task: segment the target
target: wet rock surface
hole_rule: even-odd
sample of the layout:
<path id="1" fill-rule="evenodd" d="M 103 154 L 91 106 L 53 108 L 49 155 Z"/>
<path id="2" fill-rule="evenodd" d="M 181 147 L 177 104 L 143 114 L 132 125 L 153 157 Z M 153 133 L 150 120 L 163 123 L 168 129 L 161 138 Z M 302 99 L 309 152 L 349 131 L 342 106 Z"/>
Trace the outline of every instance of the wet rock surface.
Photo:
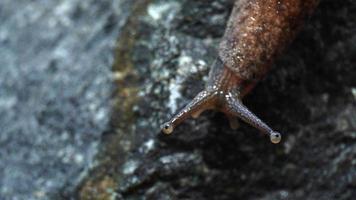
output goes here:
<path id="1" fill-rule="evenodd" d="M 162 135 L 159 130 L 162 123 L 183 106 L 202 89 L 206 80 L 209 67 L 216 55 L 215 49 L 223 32 L 219 26 L 226 21 L 231 9 L 231 1 L 218 0 L 210 1 L 164 1 L 154 0 L 138 3 L 119 37 L 116 59 L 113 69 L 116 79 L 115 108 L 111 120 L 112 129 L 103 136 L 103 149 L 98 156 L 99 164 L 82 183 L 79 187 L 75 197 L 100 199 L 104 194 L 106 198 L 127 199 L 350 199 L 355 196 L 356 118 L 355 90 L 356 84 L 355 60 L 356 26 L 355 14 L 356 4 L 352 1 L 337 2 L 329 0 L 322 1 L 314 16 L 308 21 L 302 32 L 281 58 L 277 60 L 273 69 L 269 74 L 243 102 L 274 128 L 284 133 L 282 143 L 278 145 L 270 144 L 267 138 L 254 129 L 243 123 L 237 131 L 231 130 L 224 115 L 213 112 L 206 112 L 196 120 L 190 119 L 176 129 L 172 135 Z M 105 187 L 108 183 L 112 183 L 109 188 Z"/>
<path id="2" fill-rule="evenodd" d="M 129 14 L 131 1 L 109 0 L 95 1 L 66 0 L 62 1 L 33 1 L 1 0 L 0 5 L 0 126 L 0 199 L 52 199 L 59 194 L 62 190 L 71 191 L 79 182 L 93 162 L 93 158 L 98 150 L 101 135 L 107 128 L 111 108 L 110 97 L 112 89 L 112 81 L 111 68 L 113 61 L 113 51 L 119 31 Z"/>

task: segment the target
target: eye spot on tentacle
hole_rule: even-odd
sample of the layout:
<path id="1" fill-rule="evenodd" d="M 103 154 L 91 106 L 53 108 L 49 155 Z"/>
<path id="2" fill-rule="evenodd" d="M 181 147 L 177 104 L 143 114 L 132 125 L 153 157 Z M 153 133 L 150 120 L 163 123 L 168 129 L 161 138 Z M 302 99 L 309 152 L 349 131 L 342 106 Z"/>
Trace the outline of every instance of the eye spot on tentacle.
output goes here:
<path id="1" fill-rule="evenodd" d="M 162 129 L 163 133 L 167 134 L 171 134 L 172 133 L 174 128 L 173 128 L 172 124 L 171 124 L 168 122 L 162 125 Z"/>
<path id="2" fill-rule="evenodd" d="M 272 143 L 276 144 L 280 142 L 281 140 L 281 134 L 277 132 L 272 132 L 270 136 L 270 139 Z"/>

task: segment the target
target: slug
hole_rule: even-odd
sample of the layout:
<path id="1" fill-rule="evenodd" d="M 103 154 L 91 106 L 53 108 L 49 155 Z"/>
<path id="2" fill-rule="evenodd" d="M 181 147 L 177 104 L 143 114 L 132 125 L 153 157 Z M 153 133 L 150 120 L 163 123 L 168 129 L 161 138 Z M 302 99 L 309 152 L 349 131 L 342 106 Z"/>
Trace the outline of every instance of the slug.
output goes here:
<path id="1" fill-rule="evenodd" d="M 277 56 L 281 54 L 282 50 L 293 40 L 300 29 L 305 19 L 310 16 L 318 4 L 318 0 L 236 0 L 223 37 L 218 48 L 218 56 L 214 62 L 211 69 L 207 85 L 204 90 L 197 95 L 192 101 L 167 122 L 162 125 L 162 131 L 167 134 L 171 134 L 175 127 L 189 117 L 197 118 L 204 111 L 208 109 L 214 109 L 225 113 L 229 120 L 231 128 L 238 128 L 237 117 L 269 136 L 272 143 L 279 143 L 281 139 L 281 134 L 273 130 L 246 107 L 242 103 L 241 99 L 252 90 L 259 80 L 263 78 L 270 68 Z"/>

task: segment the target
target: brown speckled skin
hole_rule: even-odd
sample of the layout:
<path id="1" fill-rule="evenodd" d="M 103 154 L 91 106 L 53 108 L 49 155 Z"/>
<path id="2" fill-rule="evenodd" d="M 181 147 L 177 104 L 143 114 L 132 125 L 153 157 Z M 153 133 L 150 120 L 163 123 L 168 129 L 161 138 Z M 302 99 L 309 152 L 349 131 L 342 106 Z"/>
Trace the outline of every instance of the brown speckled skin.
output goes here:
<path id="1" fill-rule="evenodd" d="M 293 39 L 303 23 L 305 18 L 310 15 L 317 5 L 319 0 L 239 0 L 236 1 L 223 38 L 220 44 L 219 55 L 226 66 L 237 74 L 235 75 L 247 80 L 261 78 L 269 69 L 274 59 Z"/>
<path id="2" fill-rule="evenodd" d="M 280 133 L 274 131 L 265 123 L 242 104 L 241 100 L 269 70 L 273 61 L 294 38 L 301 27 L 305 18 L 309 16 L 318 4 L 318 0 L 237 0 L 235 4 L 219 48 L 219 55 L 213 65 L 209 75 L 209 80 L 206 88 L 201 92 L 184 108 L 162 127 L 163 132 L 168 134 L 172 132 L 175 127 L 189 117 L 198 117 L 204 110 L 211 109 L 215 109 L 225 113 L 229 119 L 232 128 L 236 128 L 236 116 L 264 133 L 268 134 L 273 143 L 278 143 L 281 139 Z"/>

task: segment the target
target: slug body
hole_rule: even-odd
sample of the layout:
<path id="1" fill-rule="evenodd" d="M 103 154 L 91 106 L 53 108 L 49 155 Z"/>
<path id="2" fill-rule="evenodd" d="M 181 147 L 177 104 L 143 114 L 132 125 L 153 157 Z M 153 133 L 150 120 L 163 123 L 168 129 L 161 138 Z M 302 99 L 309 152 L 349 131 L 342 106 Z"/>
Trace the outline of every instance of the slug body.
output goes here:
<path id="1" fill-rule="evenodd" d="M 270 136 L 271 142 L 278 143 L 281 139 L 280 133 L 274 131 L 242 104 L 241 100 L 269 70 L 274 60 L 293 39 L 302 26 L 304 20 L 311 14 L 318 4 L 318 0 L 236 0 L 224 35 L 219 46 L 219 56 L 215 61 L 209 74 L 209 80 L 205 89 L 201 92 L 184 108 L 179 112 L 169 121 L 162 126 L 163 133 L 170 134 L 176 126 L 190 116 L 197 118 L 204 110 L 211 109 L 215 109 L 225 113 L 229 119 L 231 128 L 237 128 L 236 117 L 237 117 Z"/>

